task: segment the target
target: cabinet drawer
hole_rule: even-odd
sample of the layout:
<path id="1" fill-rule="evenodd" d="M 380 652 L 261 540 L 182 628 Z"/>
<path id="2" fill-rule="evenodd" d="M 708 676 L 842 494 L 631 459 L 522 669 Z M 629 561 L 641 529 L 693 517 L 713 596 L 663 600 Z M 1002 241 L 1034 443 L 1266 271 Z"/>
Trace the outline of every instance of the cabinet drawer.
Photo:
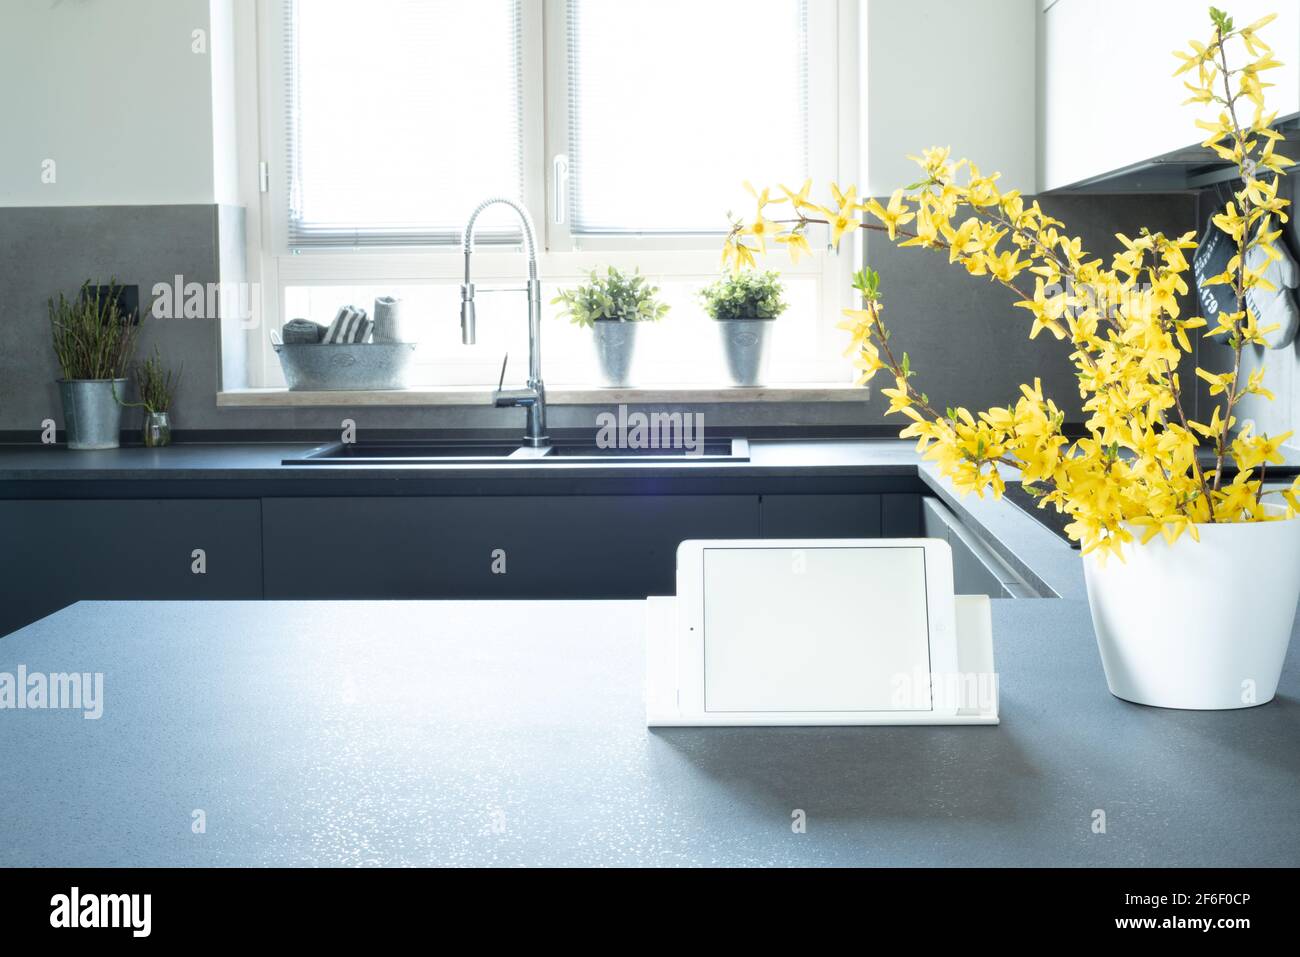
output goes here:
<path id="1" fill-rule="evenodd" d="M 886 494 L 881 496 L 881 535 L 887 538 L 899 538 L 918 537 L 922 536 L 920 510 L 921 496 L 917 494 Z"/>
<path id="2" fill-rule="evenodd" d="M 1038 597 L 1037 593 L 1006 566 L 973 531 L 963 525 L 959 518 L 935 497 L 922 497 L 921 512 L 923 532 L 926 537 L 938 538 L 949 542 L 953 558 L 954 589 L 957 594 L 985 594 L 993 598 L 1025 598 Z"/>
<path id="3" fill-rule="evenodd" d="M 5 546 L 0 555 L 0 635 L 80 600 L 256 599 L 262 596 L 260 504 L 257 500 L 166 500 L 0 501 L 0 525 L 5 531 Z M 203 574 L 195 573 L 195 549 L 203 550 Z"/>
<path id="4" fill-rule="evenodd" d="M 882 535 L 881 496 L 872 494 L 778 494 L 761 496 L 761 533 L 764 538 L 876 538 Z"/>
<path id="5" fill-rule="evenodd" d="M 756 496 L 646 496 L 431 497 L 265 499 L 263 534 L 267 598 L 636 598 L 675 592 L 675 550 L 683 539 L 758 537 L 758 500 Z"/>

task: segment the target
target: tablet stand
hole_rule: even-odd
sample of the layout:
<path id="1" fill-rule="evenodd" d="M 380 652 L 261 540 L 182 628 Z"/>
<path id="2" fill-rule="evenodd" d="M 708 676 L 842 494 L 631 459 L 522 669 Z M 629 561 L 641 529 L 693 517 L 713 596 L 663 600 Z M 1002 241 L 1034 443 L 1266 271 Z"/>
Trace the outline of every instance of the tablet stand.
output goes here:
<path id="1" fill-rule="evenodd" d="M 680 675 L 683 668 L 703 669 L 703 661 L 682 661 L 676 597 L 653 597 L 646 600 L 646 721 L 648 726 L 884 725 L 994 725 L 999 723 L 997 677 L 994 670 L 990 599 L 984 595 L 960 595 L 954 597 L 958 670 L 958 675 L 930 675 L 934 702 L 950 702 L 956 706 L 925 711 L 909 710 L 886 711 L 781 713 L 741 712 L 713 713 L 706 711 L 684 712 L 680 705 Z"/>

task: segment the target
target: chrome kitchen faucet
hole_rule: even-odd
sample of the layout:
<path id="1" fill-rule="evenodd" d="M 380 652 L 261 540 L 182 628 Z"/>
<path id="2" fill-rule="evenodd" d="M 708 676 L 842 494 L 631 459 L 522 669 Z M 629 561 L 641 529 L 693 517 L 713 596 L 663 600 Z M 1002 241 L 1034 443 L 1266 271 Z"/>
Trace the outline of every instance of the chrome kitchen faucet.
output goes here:
<path id="1" fill-rule="evenodd" d="M 495 196 L 480 203 L 473 211 L 465 227 L 462 240 L 465 266 L 463 283 L 461 287 L 461 323 L 463 344 L 472 345 L 476 340 L 475 288 L 471 278 L 471 261 L 475 223 L 481 212 L 495 204 L 503 204 L 514 210 L 521 220 L 525 249 L 528 259 L 528 271 L 526 287 L 529 330 L 529 365 L 526 389 L 504 390 L 499 386 L 492 396 L 495 407 L 524 407 L 527 413 L 526 433 L 523 440 L 526 445 L 537 448 L 549 446 L 550 442 L 546 430 L 545 392 L 540 365 L 541 284 L 538 275 L 536 242 L 533 222 L 526 208 L 516 201 Z"/>

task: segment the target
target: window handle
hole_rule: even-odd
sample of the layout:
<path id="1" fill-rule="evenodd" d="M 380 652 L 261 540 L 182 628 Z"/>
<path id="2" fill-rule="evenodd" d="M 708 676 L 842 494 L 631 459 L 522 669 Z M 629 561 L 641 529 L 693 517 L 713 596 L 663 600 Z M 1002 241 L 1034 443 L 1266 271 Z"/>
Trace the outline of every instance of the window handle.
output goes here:
<path id="1" fill-rule="evenodd" d="M 556 154 L 553 158 L 552 168 L 553 200 L 553 222 L 558 225 L 564 224 L 566 215 L 568 182 L 569 176 L 569 162 L 567 154 Z"/>

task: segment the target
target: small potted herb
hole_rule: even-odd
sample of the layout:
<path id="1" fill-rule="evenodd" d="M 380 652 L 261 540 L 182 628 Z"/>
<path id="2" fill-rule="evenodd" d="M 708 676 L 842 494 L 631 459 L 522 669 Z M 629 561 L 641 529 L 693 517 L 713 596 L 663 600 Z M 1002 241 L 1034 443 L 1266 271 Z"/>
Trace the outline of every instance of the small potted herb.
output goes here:
<path id="1" fill-rule="evenodd" d="M 770 325 L 788 306 L 782 297 L 783 287 L 776 271 L 761 272 L 750 270 L 723 277 L 701 290 L 700 295 L 707 313 L 718 324 L 729 376 L 735 386 L 760 386 L 764 384 L 769 354 Z"/>
<path id="2" fill-rule="evenodd" d="M 145 410 L 142 428 L 143 443 L 147 447 L 160 447 L 169 445 L 171 440 L 170 413 L 182 369 L 174 372 L 164 366 L 156 345 L 153 354 L 145 362 L 136 364 L 135 373 L 140 402 L 120 404 Z"/>
<path id="3" fill-rule="evenodd" d="M 110 449 L 119 447 L 122 411 L 116 396 L 125 388 L 125 374 L 133 351 L 136 328 L 135 316 L 124 312 L 115 280 L 107 287 L 93 286 L 88 279 L 82 286 L 77 300 L 69 301 L 60 293 L 57 303 L 51 298 L 48 303 L 53 345 L 62 375 L 58 382 L 63 408 L 68 448 L 76 450 Z"/>
<path id="4" fill-rule="evenodd" d="M 650 284 L 638 271 L 628 276 L 611 265 L 603 276 L 597 270 L 591 273 L 588 282 L 561 292 L 551 303 L 561 305 L 560 316 L 570 318 L 572 323 L 592 329 L 602 384 L 609 386 L 625 386 L 630 385 L 637 330 L 641 322 L 661 320 L 670 308 L 657 299 L 658 287 Z"/>

